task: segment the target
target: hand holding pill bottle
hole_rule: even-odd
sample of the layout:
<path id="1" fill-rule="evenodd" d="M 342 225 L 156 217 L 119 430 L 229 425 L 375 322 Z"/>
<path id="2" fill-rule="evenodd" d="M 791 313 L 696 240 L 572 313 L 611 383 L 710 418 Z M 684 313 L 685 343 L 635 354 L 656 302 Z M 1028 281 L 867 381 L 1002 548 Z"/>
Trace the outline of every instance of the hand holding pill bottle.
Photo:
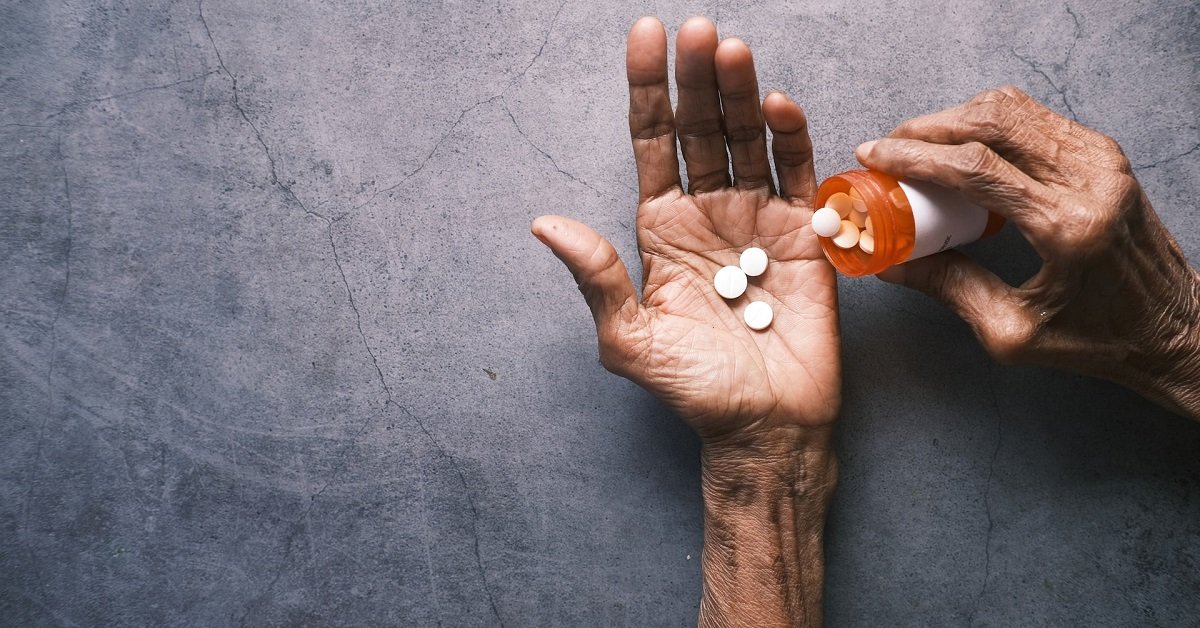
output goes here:
<path id="1" fill-rule="evenodd" d="M 1041 271 L 1020 286 L 1012 286 L 960 252 L 947 250 L 881 268 L 862 252 L 825 251 L 848 275 L 877 272 L 882 279 L 918 289 L 942 301 L 970 325 L 987 350 L 999 361 L 1057 367 L 1117 382 L 1180 414 L 1200 421 L 1200 276 L 1158 218 L 1119 145 L 1110 138 L 1053 112 L 1014 87 L 986 91 L 964 105 L 904 122 L 886 138 L 861 145 L 855 154 L 870 173 L 845 173 L 822 185 L 823 201 L 861 180 L 874 197 L 887 196 L 884 215 L 894 217 L 891 181 L 925 182 L 956 193 L 969 203 L 1011 221 L 1043 260 Z M 911 246 L 908 224 L 901 224 L 890 250 L 898 257 Z M 871 212 L 876 256 L 884 249 L 878 212 Z"/>
<path id="2" fill-rule="evenodd" d="M 542 216 L 531 229 L 570 269 L 594 316 L 601 361 L 606 368 L 639 384 L 679 414 L 701 436 L 706 537 L 702 560 L 705 582 L 699 620 L 702 625 L 820 625 L 823 524 L 837 474 L 831 432 L 841 404 L 841 378 L 835 273 L 808 228 L 816 186 L 806 119 L 799 106 L 780 93 L 771 94 L 761 103 L 750 49 L 738 39 L 718 40 L 715 24 L 695 18 L 681 26 L 676 44 L 677 109 L 670 98 L 666 31 L 657 20 L 645 18 L 635 23 L 628 40 L 629 121 L 639 185 L 636 235 L 642 266 L 642 289 L 639 295 L 614 247 L 590 227 L 561 216 Z M 777 178 L 772 176 L 765 126 L 771 128 Z M 790 561 L 786 582 L 774 577 L 782 560 Z M 687 190 L 681 183 L 679 153 L 687 173 Z"/>
<path id="3" fill-rule="evenodd" d="M 903 181 L 882 173 L 869 170 L 852 170 L 827 178 L 818 188 L 816 204 L 820 208 L 814 216 L 814 230 L 821 239 L 822 248 L 829 261 L 842 273 L 849 276 L 877 274 L 893 266 L 965 244 L 995 234 L 1005 223 L 1003 218 L 972 203 L 956 191 L 929 183 L 915 180 Z"/>

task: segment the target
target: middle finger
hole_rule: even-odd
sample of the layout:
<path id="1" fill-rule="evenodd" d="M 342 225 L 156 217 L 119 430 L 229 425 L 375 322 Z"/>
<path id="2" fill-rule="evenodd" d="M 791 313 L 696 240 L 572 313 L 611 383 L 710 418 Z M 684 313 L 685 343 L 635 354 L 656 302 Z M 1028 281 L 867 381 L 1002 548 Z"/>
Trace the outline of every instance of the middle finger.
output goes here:
<path id="1" fill-rule="evenodd" d="M 682 26 L 677 37 L 676 81 L 678 86 L 678 105 L 675 118 L 678 138 L 686 165 L 690 193 L 697 193 L 715 190 L 729 186 L 728 161 L 726 151 L 720 96 L 718 92 L 714 60 L 718 44 L 717 30 L 714 24 L 706 18 L 698 17 L 689 20 Z"/>
<path id="2" fill-rule="evenodd" d="M 731 38 L 721 42 L 717 49 L 715 61 L 717 80 L 724 112 L 725 128 L 725 137 L 732 160 L 735 187 L 747 190 L 773 190 L 765 139 L 765 130 L 753 60 L 749 47 L 739 39 Z"/>

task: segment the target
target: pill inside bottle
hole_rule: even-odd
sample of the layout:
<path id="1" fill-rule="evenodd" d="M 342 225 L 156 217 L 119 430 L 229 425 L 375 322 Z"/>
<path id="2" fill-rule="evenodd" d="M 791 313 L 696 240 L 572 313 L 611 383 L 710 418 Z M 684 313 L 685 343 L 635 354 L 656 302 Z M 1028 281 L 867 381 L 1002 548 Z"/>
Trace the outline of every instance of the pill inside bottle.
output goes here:
<path id="1" fill-rule="evenodd" d="M 879 172 L 867 170 L 852 170 L 829 177 L 818 188 L 813 226 L 826 256 L 838 271 L 848 276 L 860 276 L 878 273 L 892 266 L 962 245 L 997 233 L 1006 221 L 1000 216 L 974 205 L 956 191 L 923 181 L 901 180 Z M 835 212 L 840 220 L 835 228 L 833 223 Z"/>

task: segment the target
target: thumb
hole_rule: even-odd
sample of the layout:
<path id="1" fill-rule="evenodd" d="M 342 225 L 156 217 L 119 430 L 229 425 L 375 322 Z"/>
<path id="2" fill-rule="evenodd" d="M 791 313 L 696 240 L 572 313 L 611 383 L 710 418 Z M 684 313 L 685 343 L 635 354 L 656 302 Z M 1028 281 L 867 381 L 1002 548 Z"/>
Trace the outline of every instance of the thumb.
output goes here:
<path id="1" fill-rule="evenodd" d="M 634 287 L 628 276 L 626 268 L 612 245 L 596 231 L 581 223 L 561 216 L 548 215 L 539 217 L 532 223 L 531 232 L 543 243 L 568 267 L 593 314 L 602 345 L 609 332 L 615 331 L 622 319 L 622 309 L 633 307 L 635 312 L 638 303 Z M 626 312 L 627 317 L 633 312 Z"/>
<path id="2" fill-rule="evenodd" d="M 950 250 L 892 267 L 876 275 L 883 281 L 904 285 L 922 292 L 942 302 L 972 327 L 978 337 L 987 345 L 995 329 L 1002 326 L 1004 321 L 1011 320 L 1019 306 L 1012 294 L 1013 289 L 996 275 L 957 250 Z"/>

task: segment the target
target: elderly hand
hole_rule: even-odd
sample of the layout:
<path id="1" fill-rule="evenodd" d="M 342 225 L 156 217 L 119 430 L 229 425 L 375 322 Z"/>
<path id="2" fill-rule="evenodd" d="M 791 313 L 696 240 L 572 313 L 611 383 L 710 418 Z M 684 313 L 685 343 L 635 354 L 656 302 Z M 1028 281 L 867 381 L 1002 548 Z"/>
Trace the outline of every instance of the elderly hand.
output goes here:
<path id="1" fill-rule="evenodd" d="M 699 625 L 820 626 L 823 576 L 823 528 L 837 473 L 831 442 L 832 425 L 839 411 L 841 388 L 835 276 L 809 226 L 815 189 L 811 147 L 802 110 L 782 94 L 771 94 L 760 107 L 754 66 L 748 46 L 735 38 L 719 43 L 714 24 L 702 18 L 688 20 L 677 36 L 678 111 L 672 113 L 668 86 L 667 39 L 661 22 L 644 17 L 630 31 L 627 55 L 631 130 L 640 188 L 636 231 L 643 269 L 643 292 L 640 300 L 614 247 L 592 229 L 564 217 L 538 217 L 531 230 L 571 269 L 596 321 L 601 359 L 607 368 L 640 384 L 680 414 L 703 437 L 702 484 L 705 506 L 704 582 Z M 752 245 L 766 250 L 771 262 L 765 274 L 752 281 L 746 295 L 729 303 L 714 292 L 713 277 L 721 266 L 737 264 L 741 251 Z M 753 332 L 741 317 L 750 300 L 765 300 L 774 310 L 773 326 Z M 764 119 L 774 133 L 772 144 L 781 194 L 775 194 L 767 153 Z M 690 190 L 681 189 L 676 140 L 686 163 Z"/>
<path id="2" fill-rule="evenodd" d="M 536 219 L 531 230 L 570 268 L 595 317 L 602 363 L 611 371 L 635 381 L 668 404 L 709 443 L 745 444 L 772 441 L 793 443 L 811 428 L 828 428 L 838 414 L 841 390 L 835 277 L 808 225 L 815 188 L 811 147 L 803 111 L 783 94 L 771 94 L 761 107 L 751 50 L 738 39 L 718 40 L 715 26 L 706 19 L 692 19 L 681 28 L 677 42 L 678 111 L 673 115 L 669 96 L 666 34 L 660 21 L 647 17 L 633 26 L 628 39 L 627 70 L 630 95 L 629 120 L 640 187 L 636 225 L 645 285 L 640 299 L 612 245 L 589 227 L 565 218 L 547 215 Z M 753 245 L 764 249 L 772 260 L 765 275 L 752 280 L 746 295 L 728 303 L 714 291 L 713 276 L 723 265 L 736 265 L 741 251 Z M 752 331 L 741 318 L 750 300 L 765 300 L 774 310 L 774 323 L 766 331 Z M 765 140 L 764 116 L 774 132 L 773 144 L 781 194 L 775 194 Z M 690 190 L 682 190 L 677 155 L 677 138 L 686 163 Z"/>
<path id="3" fill-rule="evenodd" d="M 969 199 L 1010 219 L 1044 261 L 1039 273 L 1016 288 L 963 255 L 953 250 L 904 264 L 879 275 L 883 279 L 912 287 L 938 298 L 969 323 L 988 351 L 999 361 L 1059 367 L 1121 383 L 1172 410 L 1200 420 L 1200 278 L 1157 217 L 1119 146 L 1113 139 L 1058 115 L 1018 90 L 1010 87 L 983 93 L 962 106 L 905 122 L 884 139 L 860 145 L 857 158 L 866 166 L 892 175 L 930 181 L 959 190 Z"/>

